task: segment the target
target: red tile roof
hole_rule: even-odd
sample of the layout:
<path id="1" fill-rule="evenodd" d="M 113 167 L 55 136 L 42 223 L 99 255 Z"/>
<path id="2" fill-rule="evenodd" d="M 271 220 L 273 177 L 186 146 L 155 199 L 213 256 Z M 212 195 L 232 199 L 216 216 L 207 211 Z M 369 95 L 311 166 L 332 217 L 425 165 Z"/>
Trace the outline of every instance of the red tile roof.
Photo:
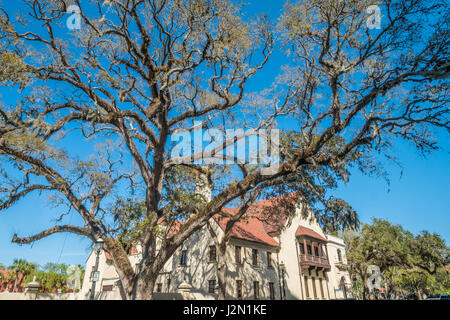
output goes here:
<path id="1" fill-rule="evenodd" d="M 244 216 L 244 219 L 235 223 L 232 229 L 232 236 L 241 239 L 265 244 L 278 247 L 279 244 L 273 237 L 280 232 L 281 228 L 286 224 L 289 214 L 286 210 L 281 210 L 280 207 L 283 208 L 282 201 L 293 204 L 295 203 L 296 193 L 277 197 L 257 202 L 252 205 Z M 221 217 L 217 215 L 213 217 L 224 231 L 226 227 L 226 223 L 230 220 L 226 217 Z M 240 208 L 223 208 L 224 213 L 233 215 L 237 213 Z"/>
<path id="2" fill-rule="evenodd" d="M 5 291 L 9 292 L 13 292 L 15 280 L 16 279 L 9 279 L 8 276 L 10 271 L 6 270 L 0 270 L 0 274 L 2 275 L 3 279 L 0 279 L 0 292 L 4 292 Z M 14 292 L 23 292 L 24 290 L 24 279 L 25 279 L 23 274 L 19 274 L 18 277 L 16 285 L 16 289 Z"/>
<path id="3" fill-rule="evenodd" d="M 299 226 L 297 230 L 295 235 L 296 237 L 301 236 L 307 236 L 324 241 L 326 242 L 327 240 L 322 236 L 313 230 L 305 227 Z"/>
<path id="4" fill-rule="evenodd" d="M 252 217 L 247 218 L 242 220 L 235 223 L 232 228 L 232 236 L 241 239 L 261 243 L 277 247 L 279 246 L 278 242 L 273 239 L 265 230 L 262 222 L 256 218 Z M 223 217 L 216 215 L 214 218 L 222 229 L 225 230 L 227 222 L 229 221 L 229 218 Z"/>
<path id="5" fill-rule="evenodd" d="M 184 224 L 184 222 L 179 220 L 172 220 L 171 223 L 170 229 L 167 235 L 169 237 L 170 237 L 178 232 L 183 224 Z M 163 225 L 167 223 L 168 219 L 166 218 L 159 218 L 158 222 Z"/>

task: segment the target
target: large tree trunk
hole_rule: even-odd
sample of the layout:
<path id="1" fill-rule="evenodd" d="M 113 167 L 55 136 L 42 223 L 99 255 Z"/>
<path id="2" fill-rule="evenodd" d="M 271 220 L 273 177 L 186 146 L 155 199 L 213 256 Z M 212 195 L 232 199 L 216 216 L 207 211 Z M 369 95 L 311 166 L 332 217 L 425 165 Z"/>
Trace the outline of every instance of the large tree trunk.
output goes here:
<path id="1" fill-rule="evenodd" d="M 154 286 L 156 281 L 157 275 L 150 275 L 150 277 L 138 276 L 134 284 L 133 293 L 132 297 L 130 298 L 133 300 L 150 300 L 153 298 L 153 294 Z"/>
<path id="2" fill-rule="evenodd" d="M 135 270 L 131 264 L 129 259 L 126 253 L 121 246 L 111 239 L 104 240 L 113 259 L 115 267 L 120 279 L 121 293 L 122 299 L 131 300 L 151 300 L 153 297 L 153 293 L 157 278 L 166 261 L 173 253 L 176 247 L 160 247 L 159 256 L 156 260 L 148 261 L 140 266 L 140 270 Z M 150 258 L 144 256 L 143 259 L 146 260 Z"/>

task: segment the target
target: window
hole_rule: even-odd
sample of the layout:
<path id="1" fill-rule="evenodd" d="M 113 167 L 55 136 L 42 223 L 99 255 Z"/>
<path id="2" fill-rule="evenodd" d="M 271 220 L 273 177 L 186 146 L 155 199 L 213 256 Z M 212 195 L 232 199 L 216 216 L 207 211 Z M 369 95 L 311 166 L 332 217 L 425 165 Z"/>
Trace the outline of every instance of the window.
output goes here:
<path id="1" fill-rule="evenodd" d="M 268 268 L 273 268 L 272 255 L 272 253 L 271 252 L 267 252 L 267 262 Z"/>
<path id="2" fill-rule="evenodd" d="M 308 255 L 312 255 L 312 249 L 311 245 L 307 245 L 307 251 Z"/>
<path id="3" fill-rule="evenodd" d="M 314 247 L 314 253 L 316 256 L 317 258 L 319 255 L 319 247 Z"/>
<path id="4" fill-rule="evenodd" d="M 342 262 L 342 254 L 340 249 L 337 249 L 337 254 L 339 263 L 340 262 Z"/>
<path id="5" fill-rule="evenodd" d="M 216 252 L 216 246 L 210 246 L 209 249 L 209 262 L 216 262 L 216 257 L 217 259 Z"/>
<path id="6" fill-rule="evenodd" d="M 181 253 L 180 261 L 180 265 L 184 265 L 183 266 L 187 265 L 187 250 L 183 250 Z"/>
<path id="7" fill-rule="evenodd" d="M 305 253 L 305 249 L 303 244 L 300 244 L 300 252 L 303 256 Z"/>
<path id="8" fill-rule="evenodd" d="M 113 291 L 113 285 L 105 285 L 102 287 L 102 291 Z"/>
<path id="9" fill-rule="evenodd" d="M 321 245 L 322 251 L 322 257 L 325 258 L 326 258 L 326 251 L 324 245 Z"/>
<path id="10" fill-rule="evenodd" d="M 252 252 L 252 265 L 254 266 L 258 266 L 258 251 L 257 249 L 253 249 Z"/>
<path id="11" fill-rule="evenodd" d="M 157 292 L 160 293 L 162 292 L 162 283 L 157 283 Z"/>
<path id="12" fill-rule="evenodd" d="M 242 280 L 237 280 L 236 283 L 237 295 L 237 299 L 241 299 L 243 298 L 242 287 Z"/>
<path id="13" fill-rule="evenodd" d="M 316 284 L 316 280 L 315 277 L 312 277 L 312 283 L 314 298 L 317 298 Z"/>
<path id="14" fill-rule="evenodd" d="M 273 282 L 269 282 L 269 288 L 270 298 L 271 300 L 275 300 L 275 289 L 274 284 Z"/>
<path id="15" fill-rule="evenodd" d="M 235 261 L 237 264 L 241 264 L 242 262 L 241 253 L 242 249 L 241 246 L 235 246 Z"/>
<path id="16" fill-rule="evenodd" d="M 320 279 L 320 285 L 321 297 L 324 298 L 325 298 L 323 287 L 323 281 L 324 280 Z"/>
<path id="17" fill-rule="evenodd" d="M 308 298 L 310 297 L 309 293 L 308 282 L 308 277 L 306 276 L 304 276 L 305 290 L 306 297 Z"/>
<path id="18" fill-rule="evenodd" d="M 208 292 L 213 294 L 215 293 L 216 281 L 217 280 L 209 280 L 209 283 Z"/>
<path id="19" fill-rule="evenodd" d="M 260 295 L 259 292 L 259 283 L 258 281 L 254 281 L 253 283 L 254 299 L 259 299 Z"/>
<path id="20" fill-rule="evenodd" d="M 167 281 L 167 291 L 170 292 L 171 278 L 168 278 Z"/>

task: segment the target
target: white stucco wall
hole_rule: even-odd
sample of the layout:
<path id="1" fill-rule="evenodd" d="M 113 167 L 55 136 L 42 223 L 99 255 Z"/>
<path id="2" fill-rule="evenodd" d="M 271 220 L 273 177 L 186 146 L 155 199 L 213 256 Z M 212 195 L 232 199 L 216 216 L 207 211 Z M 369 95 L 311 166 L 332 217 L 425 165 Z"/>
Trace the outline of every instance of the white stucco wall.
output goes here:
<path id="1" fill-rule="evenodd" d="M 284 263 L 286 267 L 285 281 L 286 283 L 286 298 L 290 300 L 293 299 L 314 299 L 312 277 L 314 277 L 316 282 L 317 295 L 317 299 L 328 299 L 330 295 L 329 296 L 326 280 L 322 271 L 317 272 L 313 271 L 309 274 L 301 271 L 299 264 L 299 257 L 300 251 L 299 244 L 296 238 L 295 234 L 299 226 L 302 226 L 313 230 L 325 238 L 326 237 L 316 220 L 312 212 L 308 211 L 307 216 L 303 217 L 300 205 L 291 221 L 280 235 L 279 239 L 281 246 L 280 255 L 280 263 Z M 308 279 L 309 298 L 307 298 L 305 287 L 305 275 L 307 275 Z M 323 279 L 322 285 L 323 285 L 325 298 L 322 298 L 320 288 L 320 278 Z"/>
<path id="2" fill-rule="evenodd" d="M 347 260 L 345 252 L 345 244 L 343 240 L 337 237 L 331 235 L 327 235 L 327 241 L 328 239 L 327 247 L 329 256 L 329 260 L 332 267 L 332 272 L 330 272 L 330 285 L 331 283 L 333 298 L 340 299 L 344 298 L 344 294 L 340 287 L 340 282 L 343 277 L 347 287 L 350 287 L 351 281 L 348 272 L 344 270 L 341 270 L 338 266 L 347 264 Z M 342 262 L 339 262 L 338 255 L 338 249 L 341 253 Z M 347 297 L 351 297 L 350 292 L 347 291 Z"/>
<path id="3" fill-rule="evenodd" d="M 241 280 L 243 289 L 243 299 L 254 299 L 254 292 L 253 285 L 254 281 L 259 282 L 259 287 L 260 299 L 270 299 L 269 283 L 274 283 L 275 299 L 279 299 L 280 295 L 278 276 L 278 248 L 270 246 L 238 239 L 232 239 L 227 249 L 226 261 L 227 263 L 227 294 L 228 298 L 237 299 L 237 280 Z M 237 265 L 235 257 L 235 247 L 240 245 L 242 263 Z M 258 250 L 258 266 L 253 266 L 252 261 L 252 255 L 253 249 Z M 271 252 L 272 267 L 269 267 L 267 259 L 267 252 Z"/>

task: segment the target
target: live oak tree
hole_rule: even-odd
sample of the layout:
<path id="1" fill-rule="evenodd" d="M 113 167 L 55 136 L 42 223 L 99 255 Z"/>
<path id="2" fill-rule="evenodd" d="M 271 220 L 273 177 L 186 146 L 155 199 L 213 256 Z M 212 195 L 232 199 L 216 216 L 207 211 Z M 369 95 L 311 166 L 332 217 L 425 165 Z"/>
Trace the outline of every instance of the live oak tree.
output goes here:
<path id="1" fill-rule="evenodd" d="M 362 299 L 369 298 L 370 294 L 367 282 L 370 275 L 368 269 L 371 264 L 379 267 L 382 274 L 382 287 L 386 289 L 385 294 L 388 298 L 392 295 L 398 298 L 403 296 L 407 292 L 415 292 L 420 299 L 427 289 L 433 288 L 436 277 L 441 270 L 450 262 L 450 249 L 439 235 L 424 231 L 415 236 L 400 226 L 392 224 L 385 220 L 374 219 L 371 224 L 364 225 L 359 233 L 354 234 L 346 239 L 348 263 L 347 267 L 351 277 L 362 285 Z"/>
<path id="2" fill-rule="evenodd" d="M 118 273 L 127 299 L 150 299 L 159 271 L 182 243 L 225 206 L 237 199 L 275 184 L 312 166 L 317 170 L 338 170 L 347 156 L 355 154 L 355 165 L 365 172 L 373 172 L 380 155 L 395 156 L 392 144 L 398 140 L 407 140 L 424 152 L 437 149 L 436 132 L 441 129 L 448 132 L 448 78 L 449 66 L 448 9 L 437 1 L 410 0 L 376 1 L 303 1 L 287 4 L 276 28 L 264 16 L 253 19 L 243 17 L 239 7 L 226 0 L 147 0 L 73 1 L 80 8 L 81 30 L 69 32 L 66 27 L 68 0 L 25 0 L 17 15 L 5 8 L 1 10 L 0 82 L 21 91 L 15 102 L 4 102 L 0 109 L 1 209 L 6 209 L 33 192 L 47 193 L 63 210 L 60 219 L 71 209 L 82 217 L 84 225 L 58 225 L 29 237 L 14 236 L 13 242 L 20 244 L 30 243 L 59 232 L 71 232 L 94 240 L 102 238 Z M 234 166 L 241 170 L 218 175 L 196 160 L 223 157 L 222 151 L 246 135 L 230 138 L 212 150 L 179 159 L 172 157 L 174 137 L 182 133 L 191 134 L 200 120 L 202 129 L 224 129 L 232 122 L 246 128 L 267 129 L 274 128 L 288 116 L 294 123 L 290 129 L 299 137 L 278 168 L 266 175 L 241 162 Z M 284 49 L 286 65 L 272 87 L 252 93 L 247 87 L 249 79 L 256 77 L 269 59 L 275 45 Z M 205 174 L 215 187 L 212 199 L 199 206 L 193 180 Z M 366 8 L 375 4 L 383 10 L 381 29 L 368 29 Z M 138 269 L 130 264 L 127 254 L 129 239 L 139 242 L 144 250 Z M 135 194 L 145 201 L 134 211 L 121 210 L 115 204 L 132 199 Z M 186 221 L 177 232 L 166 232 L 178 217 Z M 75 139 L 82 141 L 85 150 L 79 150 L 72 144 Z M 343 203 L 335 202 L 334 211 L 339 213 Z M 173 183 L 183 189 L 179 193 Z"/>

